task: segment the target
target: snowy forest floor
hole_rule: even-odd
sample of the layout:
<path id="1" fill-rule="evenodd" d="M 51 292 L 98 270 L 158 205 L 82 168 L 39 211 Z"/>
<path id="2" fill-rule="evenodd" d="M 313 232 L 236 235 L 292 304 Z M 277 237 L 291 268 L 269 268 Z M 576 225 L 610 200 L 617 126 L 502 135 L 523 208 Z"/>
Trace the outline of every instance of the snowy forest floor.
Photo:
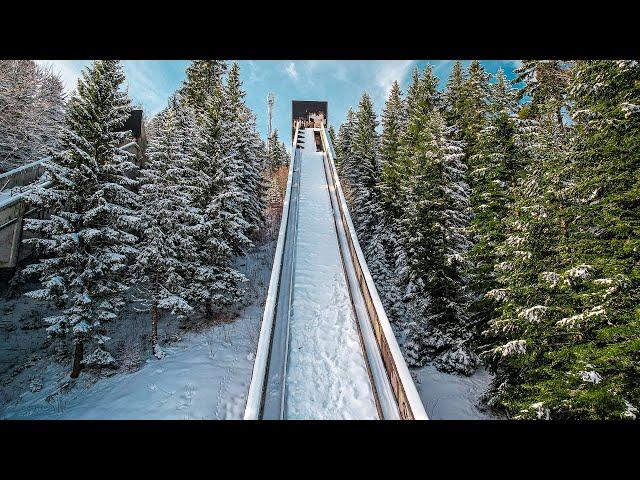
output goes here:
<path id="1" fill-rule="evenodd" d="M 501 418 L 488 411 L 480 402 L 482 395 L 486 392 L 493 377 L 488 371 L 481 366 L 470 376 L 452 373 L 439 372 L 436 367 L 429 363 L 419 368 L 409 368 L 428 416 L 431 420 L 496 420 Z M 402 351 L 407 332 L 397 325 L 391 324 Z"/>
<path id="2" fill-rule="evenodd" d="M 472 375 L 468 377 L 460 375 L 441 372 L 431 365 L 427 365 L 419 369 L 411 370 L 420 396 L 430 420 L 489 420 L 498 418 L 490 413 L 480 409 L 478 403 L 481 396 L 487 389 L 492 377 L 485 369 L 480 368 Z"/>
<path id="3" fill-rule="evenodd" d="M 148 338 L 149 323 L 148 314 L 127 310 L 125 319 L 110 333 L 113 349 L 119 362 L 118 369 L 112 372 L 93 372 L 85 369 L 76 381 L 69 379 L 70 358 L 56 352 L 46 339 L 45 327 L 39 323 L 50 307 L 21 295 L 13 299 L 0 299 L 0 310 L 3 319 L 0 328 L 0 419 L 237 419 L 243 416 L 273 257 L 275 242 L 270 240 L 255 248 L 244 258 L 238 260 L 238 267 L 247 277 L 247 304 L 218 316 L 213 323 L 206 324 L 197 318 L 181 323 L 164 314 L 159 323 L 159 335 L 166 357 L 159 361 L 151 356 Z"/>

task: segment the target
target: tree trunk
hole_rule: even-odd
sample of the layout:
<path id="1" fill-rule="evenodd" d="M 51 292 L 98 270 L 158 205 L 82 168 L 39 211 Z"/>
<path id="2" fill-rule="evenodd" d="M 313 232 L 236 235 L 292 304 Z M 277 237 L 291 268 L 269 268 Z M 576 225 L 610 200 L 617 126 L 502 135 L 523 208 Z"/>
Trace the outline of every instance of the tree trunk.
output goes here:
<path id="1" fill-rule="evenodd" d="M 158 308 L 157 303 L 154 303 L 151 309 L 152 330 L 151 339 L 152 344 L 152 348 L 154 355 L 155 355 L 158 344 L 158 335 L 157 331 L 158 323 Z"/>
<path id="2" fill-rule="evenodd" d="M 80 341 L 75 344 L 74 357 L 72 369 L 70 376 L 72 378 L 76 378 L 79 376 L 81 369 L 81 364 L 83 357 L 84 346 L 83 342 Z"/>
<path id="3" fill-rule="evenodd" d="M 561 107 L 558 107 L 556 111 L 557 119 L 559 125 L 562 131 L 563 128 L 564 129 L 563 115 L 562 114 Z"/>
<path id="4" fill-rule="evenodd" d="M 205 311 L 206 319 L 211 321 L 213 314 L 211 302 L 210 300 L 207 300 L 205 304 Z"/>

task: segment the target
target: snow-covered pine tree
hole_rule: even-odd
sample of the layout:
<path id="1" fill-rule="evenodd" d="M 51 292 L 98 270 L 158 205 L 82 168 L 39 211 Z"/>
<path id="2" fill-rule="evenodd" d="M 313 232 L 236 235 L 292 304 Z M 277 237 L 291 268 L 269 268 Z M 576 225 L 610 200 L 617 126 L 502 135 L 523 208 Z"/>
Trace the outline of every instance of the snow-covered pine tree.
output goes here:
<path id="1" fill-rule="evenodd" d="M 465 89 L 467 78 L 462 64 L 458 59 L 454 64 L 445 89 L 443 102 L 444 104 L 443 113 L 448 125 L 453 126 L 457 126 L 460 130 L 464 124 L 464 120 L 466 111 L 466 107 L 465 103 L 467 99 Z M 458 139 L 462 139 L 459 131 Z"/>
<path id="2" fill-rule="evenodd" d="M 380 205 L 380 197 L 378 189 L 378 181 L 380 174 L 378 156 L 379 140 L 376 130 L 378 123 L 370 96 L 365 91 L 359 103 L 355 118 L 351 147 L 354 160 L 349 177 L 349 185 L 352 196 L 352 213 L 356 227 L 356 232 L 361 243 L 368 245 L 374 226 L 378 223 L 378 213 Z"/>
<path id="3" fill-rule="evenodd" d="M 257 128 L 257 120 L 256 115 L 247 108 L 248 115 L 247 122 L 247 133 L 246 137 L 248 154 L 245 161 L 247 169 L 251 171 L 249 192 L 250 198 L 249 208 L 244 211 L 254 227 L 249 231 L 254 235 L 263 227 L 265 222 L 264 213 L 266 206 L 266 191 L 268 187 L 268 183 L 265 178 L 265 173 L 267 166 L 267 159 L 265 146 L 265 142 L 261 139 L 260 134 Z"/>
<path id="4" fill-rule="evenodd" d="M 195 60 L 187 67 L 186 74 L 186 78 L 182 87 L 179 92 L 184 101 L 199 114 L 203 113 L 208 100 L 213 97 L 220 101 L 223 87 L 223 76 L 227 69 L 227 63 L 223 60 Z"/>
<path id="5" fill-rule="evenodd" d="M 436 85 L 433 81 L 423 82 L 420 77 L 419 70 L 416 66 L 413 71 L 406 98 L 406 124 L 401 133 L 399 152 L 394 167 L 399 188 L 396 193 L 395 204 L 397 213 L 394 217 L 396 244 L 394 254 L 396 281 L 405 292 L 403 296 L 404 302 L 411 305 L 413 297 L 414 287 L 411 283 L 407 257 L 408 253 L 402 242 L 403 233 L 401 223 L 403 210 L 411 203 L 415 201 L 409 194 L 409 189 L 405 188 L 410 178 L 415 172 L 413 156 L 417 151 L 423 135 L 425 131 L 423 127 L 427 119 L 436 107 Z M 427 66 L 423 76 L 428 77 L 432 75 L 432 67 Z M 403 323 L 412 323 L 408 315 L 403 319 Z"/>
<path id="6" fill-rule="evenodd" d="M 380 141 L 380 152 L 381 174 L 380 188 L 385 204 L 385 208 L 390 215 L 394 217 L 400 216 L 396 202 L 398 190 L 398 172 L 397 163 L 399 159 L 401 136 L 406 126 L 406 114 L 405 107 L 398 82 L 394 81 L 388 98 L 382 113 L 382 125 L 383 129 Z"/>
<path id="7" fill-rule="evenodd" d="M 160 308 L 169 310 L 180 318 L 193 309 L 188 300 L 194 287 L 194 272 L 199 266 L 198 245 L 193 236 L 203 223 L 201 211 L 193 206 L 195 197 L 200 191 L 198 179 L 199 174 L 194 169 L 193 149 L 184 147 L 194 141 L 193 133 L 184 120 L 184 111 L 193 118 L 193 110 L 180 103 L 178 97 L 172 97 L 168 107 L 156 116 L 156 133 L 149 141 L 145 166 L 141 171 L 140 206 L 141 204 L 140 221 L 143 231 L 134 271 L 138 289 L 142 291 L 151 312 L 151 343 L 154 355 L 158 358 L 165 356 L 158 342 L 157 328 Z"/>
<path id="8" fill-rule="evenodd" d="M 520 154 L 516 145 L 516 137 L 519 126 L 519 120 L 516 115 L 517 109 L 516 93 L 511 87 L 501 68 L 496 75 L 496 81 L 491 86 L 491 94 L 487 112 L 486 124 L 480 133 L 476 151 L 470 162 L 475 168 L 468 174 L 475 186 L 470 197 L 470 204 L 474 214 L 471 226 L 473 247 L 469 253 L 471 276 L 471 287 L 474 297 L 473 313 L 477 324 L 483 329 L 487 319 L 493 315 L 493 300 L 484 294 L 498 287 L 495 276 L 494 265 L 498 263 L 498 248 L 506 239 L 505 231 L 502 227 L 502 222 L 508 211 L 508 207 L 514 200 L 516 182 L 521 171 Z"/>
<path id="9" fill-rule="evenodd" d="M 357 235 L 371 273 L 376 284 L 382 300 L 392 319 L 397 319 L 400 300 L 399 290 L 394 278 L 393 255 L 395 247 L 395 240 L 393 219 L 385 213 L 380 187 L 379 141 L 376 129 L 378 123 L 370 96 L 365 91 L 353 120 L 353 125 L 345 127 L 350 130 L 351 138 L 348 142 L 352 157 L 350 176 L 348 181 L 349 195 Z"/>
<path id="10" fill-rule="evenodd" d="M 402 148 L 402 215 L 399 221 L 399 241 L 406 264 L 406 280 L 407 286 L 405 298 L 408 303 L 408 340 L 405 345 L 410 363 L 420 365 L 432 358 L 439 369 L 470 374 L 475 368 L 477 361 L 468 344 L 470 337 L 467 312 L 468 302 L 465 255 L 468 245 L 466 234 L 469 190 L 464 180 L 465 167 L 462 159 L 464 155 L 458 141 L 452 140 L 453 130 L 447 126 L 436 108 L 436 94 L 437 81 L 428 67 L 420 79 L 415 75 L 408 96 L 409 112 L 407 129 Z"/>
<path id="11" fill-rule="evenodd" d="M 378 273 L 374 278 L 386 311 L 392 321 L 397 324 L 404 316 L 404 306 L 402 302 L 402 286 L 395 274 L 396 262 L 396 255 L 398 248 L 397 221 L 401 214 L 399 199 L 400 183 L 398 163 L 400 159 L 401 138 L 406 127 L 406 110 L 399 85 L 396 80 L 393 84 L 382 114 L 382 133 L 380 143 L 380 157 L 381 170 L 378 182 L 378 189 L 380 193 L 380 210 L 378 224 L 374 227 L 377 247 L 378 251 L 374 256 L 384 260 L 378 262 Z"/>
<path id="12" fill-rule="evenodd" d="M 41 80 L 36 99 L 36 103 L 35 110 L 42 113 L 38 116 L 37 127 L 38 142 L 37 145 L 38 150 L 33 153 L 34 157 L 42 158 L 41 155 L 47 155 L 51 149 L 55 150 L 58 148 L 60 139 L 60 131 L 64 121 L 64 90 L 62 82 L 59 77 L 49 70 L 44 70 L 41 76 Z"/>
<path id="13" fill-rule="evenodd" d="M 518 249 L 526 253 L 527 264 L 513 264 L 503 316 L 492 325 L 491 333 L 503 340 L 493 350 L 493 364 L 499 366 L 491 400 L 519 418 L 594 419 L 636 418 L 640 399 L 638 363 L 638 303 L 640 299 L 638 259 L 639 241 L 636 233 L 640 220 L 637 207 L 640 139 L 638 114 L 640 102 L 640 69 L 636 61 L 578 61 L 571 73 L 570 86 L 573 121 L 570 149 L 554 164 L 536 162 L 547 182 L 526 195 L 531 198 L 517 219 L 528 228 Z M 538 105 L 539 118 L 546 123 L 557 140 L 565 131 L 558 121 L 556 99 L 551 97 L 548 106 Z M 556 145 L 549 149 L 551 156 L 564 149 Z M 523 278 L 517 283 L 518 271 Z M 538 218 L 530 219 L 534 211 Z"/>
<path id="14" fill-rule="evenodd" d="M 569 92 L 573 122 L 568 145 L 558 113 L 559 97 L 550 91 L 547 105 L 538 99 L 536 115 L 540 122 L 526 178 L 508 224 L 514 232 L 504 246 L 509 260 L 503 264 L 503 287 L 493 293 L 503 299 L 502 315 L 491 322 L 488 332 L 492 339 L 490 358 L 497 375 L 490 394 L 490 404 L 520 418 L 595 419 L 636 418 L 640 399 L 638 387 L 638 303 L 640 296 L 638 285 L 638 240 L 634 230 L 640 222 L 637 211 L 639 155 L 638 115 L 640 100 L 640 70 L 636 61 L 578 61 L 570 73 Z"/>
<path id="15" fill-rule="evenodd" d="M 38 65 L 33 60 L 0 60 L 0 173 L 43 158 L 49 154 L 49 149 L 56 149 L 58 145 L 64 110 L 64 99 L 62 83 L 58 77 L 48 70 Z"/>
<path id="16" fill-rule="evenodd" d="M 289 155 L 283 142 L 279 140 L 278 131 L 279 130 L 275 129 L 272 136 L 269 140 L 269 159 L 270 163 L 269 168 L 272 172 L 276 170 L 283 165 L 287 165 L 289 162 Z"/>
<path id="17" fill-rule="evenodd" d="M 352 140 L 355 119 L 353 111 L 351 107 L 348 108 L 346 121 L 339 127 L 337 140 L 335 147 L 337 157 L 337 163 L 336 167 L 339 175 L 344 186 L 348 187 L 347 183 L 350 177 L 352 165 L 353 165 Z"/>
<path id="18" fill-rule="evenodd" d="M 107 339 L 104 328 L 106 322 L 116 319 L 120 308 L 124 305 L 123 293 L 127 290 L 131 263 L 136 254 L 138 196 L 132 189 L 138 184 L 133 178 L 137 169 L 130 154 L 118 148 L 126 141 L 128 133 L 118 131 L 127 119 L 131 108 L 127 93 L 120 90 L 125 78 L 120 61 L 103 60 L 94 62 L 83 71 L 75 93 L 68 103 L 60 149 L 44 166 L 52 183 L 49 188 L 37 187 L 27 197 L 32 205 L 53 211 L 49 219 L 26 219 L 25 229 L 35 234 L 36 238 L 25 240 L 36 248 L 45 257 L 26 268 L 25 273 L 38 275 L 43 288 L 27 293 L 34 298 L 52 301 L 61 310 L 59 314 L 44 319 L 50 325 L 47 330 L 52 337 L 71 337 L 75 346 L 71 376 L 75 379 L 80 373 L 85 344 L 96 342 L 99 346 L 84 362 L 113 363 L 113 358 L 101 347 Z"/>
<path id="19" fill-rule="evenodd" d="M 243 218 L 247 225 L 246 236 L 253 234 L 263 225 L 264 197 L 265 186 L 262 180 L 262 166 L 261 157 L 257 150 L 259 146 L 259 137 L 256 131 L 256 124 L 255 117 L 245 104 L 244 99 L 245 93 L 242 89 L 239 66 L 235 61 L 230 69 L 224 89 L 222 112 L 223 147 L 228 160 L 236 163 L 237 173 L 236 182 L 242 194 L 240 206 Z"/>
<path id="20" fill-rule="evenodd" d="M 462 117 L 458 126 L 460 129 L 460 136 L 456 138 L 462 139 L 465 156 L 465 161 L 468 168 L 468 173 L 475 171 L 477 167 L 474 163 L 474 156 L 477 152 L 479 142 L 481 138 L 481 132 L 485 125 L 486 119 L 487 105 L 490 94 L 490 87 L 489 82 L 490 76 L 479 61 L 473 60 L 469 66 L 467 73 L 467 77 L 463 90 Z M 472 178 L 467 177 L 467 181 L 472 191 L 475 187 Z"/>
<path id="21" fill-rule="evenodd" d="M 328 128 L 329 140 L 330 138 L 331 143 L 334 147 L 334 149 L 335 149 L 337 137 L 332 124 Z"/>
<path id="22" fill-rule="evenodd" d="M 640 65 L 637 61 L 585 60 L 576 62 L 571 72 L 569 96 L 573 121 L 571 132 L 568 197 L 571 201 L 568 207 L 567 235 L 561 238 L 560 261 L 556 271 L 561 275 L 560 293 L 566 299 L 556 306 L 556 347 L 548 353 L 548 364 L 561 371 L 541 384 L 545 403 L 555 418 L 615 419 L 636 417 L 640 408 L 640 219 Z"/>
<path id="23" fill-rule="evenodd" d="M 496 374 L 487 397 L 489 405 L 510 416 L 516 415 L 526 418 L 548 418 L 548 405 L 539 401 L 545 387 L 539 382 L 545 378 L 550 378 L 548 355 L 558 344 L 555 329 L 554 311 L 560 308 L 561 299 L 556 292 L 562 280 L 556 272 L 559 260 L 559 247 L 562 237 L 566 235 L 567 180 L 565 167 L 568 156 L 566 139 L 554 116 L 544 113 L 541 124 L 527 121 L 516 137 L 517 145 L 522 155 L 524 168 L 523 174 L 510 194 L 512 203 L 502 225 L 506 237 L 498 249 L 499 262 L 494 265 L 499 286 L 485 294 L 497 304 L 497 315 L 488 321 L 488 327 L 484 334 L 489 340 L 482 354 L 487 360 L 490 367 Z M 546 108 L 548 112 L 553 112 L 554 107 L 552 103 Z"/>
<path id="24" fill-rule="evenodd" d="M 438 80 L 433 74 L 433 66 L 427 65 L 421 77 L 417 67 L 413 70 L 412 79 L 408 88 L 406 100 L 406 126 L 402 132 L 400 146 L 400 161 L 396 163 L 399 170 L 399 175 L 404 176 L 408 175 L 408 171 L 404 171 L 406 161 L 411 157 L 413 151 L 417 149 L 424 138 L 424 132 L 422 126 L 426 120 L 437 107 L 439 95 L 437 88 Z"/>
<path id="25" fill-rule="evenodd" d="M 232 130 L 237 126 L 234 122 L 229 123 L 227 114 L 223 111 L 218 115 L 216 97 L 212 96 L 207 99 L 206 114 L 201 117 L 201 123 L 194 136 L 193 141 L 197 148 L 195 154 L 196 166 L 201 184 L 200 191 L 194 197 L 194 208 L 199 209 L 203 216 L 202 225 L 194 232 L 199 256 L 199 267 L 193 276 L 190 297 L 192 301 L 203 307 L 208 318 L 210 318 L 214 308 L 234 303 L 242 298 L 241 284 L 245 281 L 245 277 L 234 269 L 232 263 L 233 257 L 252 244 L 247 237 L 248 223 L 243 219 L 242 209 L 245 193 L 241 190 L 239 178 L 241 174 L 242 165 L 238 160 L 237 151 L 230 147 L 234 145 L 238 133 Z"/>

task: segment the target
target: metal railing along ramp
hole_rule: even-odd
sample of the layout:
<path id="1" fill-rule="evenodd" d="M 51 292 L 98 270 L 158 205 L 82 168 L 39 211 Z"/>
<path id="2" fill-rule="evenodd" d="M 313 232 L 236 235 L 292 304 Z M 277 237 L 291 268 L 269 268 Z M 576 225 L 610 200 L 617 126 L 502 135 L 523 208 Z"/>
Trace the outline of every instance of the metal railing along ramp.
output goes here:
<path id="1" fill-rule="evenodd" d="M 360 343 L 366 364 L 379 418 L 384 419 L 428 419 L 427 415 L 384 310 L 357 238 L 337 173 L 335 162 L 335 153 L 326 129 L 313 129 L 320 133 L 325 174 L 342 265 L 349 290 L 350 303 L 356 321 Z M 294 282 L 297 228 L 298 224 L 300 181 L 302 165 L 298 140 L 301 124 L 296 124 L 282 217 L 271 276 L 244 417 L 246 419 L 282 419 L 286 418 L 285 399 L 289 346 L 289 323 Z"/>

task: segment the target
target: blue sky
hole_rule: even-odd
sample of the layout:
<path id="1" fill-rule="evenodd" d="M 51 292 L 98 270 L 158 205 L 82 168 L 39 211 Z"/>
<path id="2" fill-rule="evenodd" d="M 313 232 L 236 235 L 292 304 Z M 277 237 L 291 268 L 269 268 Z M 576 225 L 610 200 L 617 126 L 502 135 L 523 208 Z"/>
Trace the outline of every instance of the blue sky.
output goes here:
<path id="1" fill-rule="evenodd" d="M 257 114 L 259 131 L 266 137 L 267 123 L 267 95 L 270 91 L 275 94 L 274 127 L 279 130 L 280 138 L 288 142 L 290 133 L 291 100 L 324 100 L 329 102 L 329 121 L 336 129 L 344 120 L 349 106 L 356 108 L 363 91 L 367 91 L 373 99 L 377 112 L 380 113 L 394 80 L 398 80 L 403 90 L 407 89 L 412 69 L 417 65 L 421 70 L 428 63 L 434 65 L 434 72 L 440 79 L 440 88 L 444 87 L 454 62 L 453 60 L 400 60 L 396 61 L 384 60 L 240 60 L 241 75 L 246 95 L 247 104 Z M 189 61 L 159 60 L 123 60 L 130 96 L 135 104 L 141 104 L 147 115 L 152 116 L 165 106 L 170 95 L 181 85 Z M 37 61 L 50 67 L 60 75 L 68 92 L 73 90 L 82 69 L 90 61 L 77 60 Z M 496 73 L 501 66 L 509 79 L 513 78 L 513 70 L 519 61 L 511 60 L 481 61 L 489 73 Z M 465 67 L 471 62 L 463 61 Z"/>

